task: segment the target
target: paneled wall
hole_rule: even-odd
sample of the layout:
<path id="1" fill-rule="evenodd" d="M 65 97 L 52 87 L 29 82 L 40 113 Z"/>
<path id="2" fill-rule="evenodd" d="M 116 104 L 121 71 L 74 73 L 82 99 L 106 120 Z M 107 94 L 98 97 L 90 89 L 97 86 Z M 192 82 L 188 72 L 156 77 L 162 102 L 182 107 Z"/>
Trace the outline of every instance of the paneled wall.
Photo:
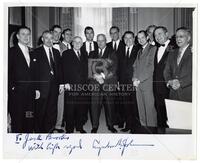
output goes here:
<path id="1" fill-rule="evenodd" d="M 142 29 L 146 29 L 147 26 L 151 24 L 167 26 L 170 35 L 173 35 L 178 27 L 183 26 L 190 27 L 188 28 L 192 29 L 192 13 L 194 9 L 190 8 L 131 8 L 125 7 L 127 8 L 112 8 L 112 25 L 115 25 L 119 27 L 121 31 L 121 36 L 125 31 L 130 30 L 136 33 Z M 60 24 L 62 28 L 71 28 L 74 34 L 76 22 L 75 21 L 76 16 L 75 13 L 75 8 L 71 7 L 62 7 L 64 8 L 58 7 L 13 7 L 9 9 L 9 21 L 8 21 L 10 25 L 26 25 L 31 28 L 32 32 L 32 40 L 31 45 L 36 48 L 37 42 L 43 31 L 49 29 L 52 25 L 56 24 Z M 107 30 L 109 32 L 109 26 Z"/>
<path id="2" fill-rule="evenodd" d="M 136 34 L 139 30 L 146 29 L 147 26 L 152 24 L 166 26 L 168 30 L 170 35 L 173 35 L 178 27 L 185 26 L 191 29 L 192 31 L 192 13 L 194 9 L 190 8 L 113 8 L 113 20 L 112 24 L 118 26 L 120 29 L 122 33 L 127 30 L 131 30 Z"/>

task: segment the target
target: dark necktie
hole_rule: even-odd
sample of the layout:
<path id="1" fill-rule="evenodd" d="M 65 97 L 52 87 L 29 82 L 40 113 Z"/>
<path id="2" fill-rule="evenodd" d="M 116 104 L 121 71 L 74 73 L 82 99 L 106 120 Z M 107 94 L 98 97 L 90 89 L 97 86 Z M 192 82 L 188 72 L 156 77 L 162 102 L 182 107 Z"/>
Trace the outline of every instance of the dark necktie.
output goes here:
<path id="1" fill-rule="evenodd" d="M 49 47 L 49 52 L 50 66 L 52 71 L 55 72 L 55 63 L 53 59 L 53 55 L 50 48 Z"/>
<path id="2" fill-rule="evenodd" d="M 90 43 L 89 46 L 89 54 L 92 50 L 92 43 Z"/>
<path id="3" fill-rule="evenodd" d="M 67 50 L 69 49 L 69 45 L 67 43 L 67 48 L 66 46 Z"/>
<path id="4" fill-rule="evenodd" d="M 114 46 L 114 51 L 117 51 L 117 46 L 115 41 Z"/>
<path id="5" fill-rule="evenodd" d="M 77 51 L 77 54 L 80 61 L 80 59 L 81 55 L 79 51 Z"/>
<path id="6" fill-rule="evenodd" d="M 101 48 L 98 56 L 99 56 L 100 59 L 102 56 L 103 53 Z"/>
<path id="7" fill-rule="evenodd" d="M 129 48 L 128 48 L 126 53 L 126 57 L 129 58 Z"/>
<path id="8" fill-rule="evenodd" d="M 129 49 L 128 47 L 125 58 L 125 62 L 127 63 L 129 58 Z"/>

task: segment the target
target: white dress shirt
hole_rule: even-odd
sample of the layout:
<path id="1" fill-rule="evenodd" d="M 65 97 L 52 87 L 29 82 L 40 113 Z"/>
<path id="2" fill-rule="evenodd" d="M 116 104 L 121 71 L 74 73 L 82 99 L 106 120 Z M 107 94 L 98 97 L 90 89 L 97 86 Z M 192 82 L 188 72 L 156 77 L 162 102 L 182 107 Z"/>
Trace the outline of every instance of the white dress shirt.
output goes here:
<path id="1" fill-rule="evenodd" d="M 125 56 L 127 53 L 128 47 L 129 49 L 129 56 L 128 56 L 129 58 L 132 50 L 133 46 L 132 44 L 130 47 L 126 46 L 126 51 Z"/>
<path id="2" fill-rule="evenodd" d="M 30 66 L 30 57 L 28 47 L 24 45 L 19 42 L 18 45 L 20 48 L 24 56 L 28 66 Z"/>
<path id="3" fill-rule="evenodd" d="M 44 49 L 45 49 L 46 55 L 48 59 L 49 63 L 49 65 L 51 65 L 50 61 L 49 52 L 49 48 L 51 50 L 53 59 L 54 59 L 52 48 L 53 47 L 48 47 L 45 45 L 43 45 Z"/>
<path id="4" fill-rule="evenodd" d="M 90 42 L 91 44 L 91 51 L 94 51 L 94 42 L 92 40 L 91 42 L 87 41 L 85 42 L 86 46 L 86 50 L 88 53 L 89 55 L 90 49 Z"/>
<path id="5" fill-rule="evenodd" d="M 117 51 L 120 41 L 120 39 L 116 40 L 118 41 L 112 41 L 112 46 L 114 50 L 115 42 L 116 44 L 116 49 Z"/>
<path id="6" fill-rule="evenodd" d="M 102 55 L 101 58 L 103 56 L 104 52 L 106 47 L 105 46 L 102 50 Z M 98 54 L 100 54 L 101 49 L 99 47 Z"/>
<path id="7" fill-rule="evenodd" d="M 158 49 L 157 62 L 159 63 L 161 59 L 162 58 L 165 51 L 170 41 L 171 40 L 167 40 L 164 44 L 166 44 L 164 46 L 160 46 Z"/>
<path id="8" fill-rule="evenodd" d="M 70 43 L 68 43 L 64 41 L 62 41 L 63 44 L 67 47 L 69 48 L 67 49 L 71 49 L 71 47 Z"/>
<path id="9" fill-rule="evenodd" d="M 81 56 L 81 54 L 80 50 L 77 50 L 73 49 L 78 59 L 80 59 L 79 54 L 78 56 L 78 51 Z"/>

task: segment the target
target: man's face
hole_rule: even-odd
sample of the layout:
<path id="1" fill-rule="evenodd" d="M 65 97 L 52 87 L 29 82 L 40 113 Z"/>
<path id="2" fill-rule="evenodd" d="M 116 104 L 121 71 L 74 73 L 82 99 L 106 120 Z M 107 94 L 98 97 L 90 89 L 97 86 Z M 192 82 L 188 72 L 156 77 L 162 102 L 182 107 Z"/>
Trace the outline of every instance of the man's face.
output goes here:
<path id="1" fill-rule="evenodd" d="M 60 28 L 54 28 L 53 33 L 53 40 L 55 41 L 59 41 L 61 36 L 61 32 L 62 32 Z"/>
<path id="2" fill-rule="evenodd" d="M 62 34 L 64 41 L 68 42 L 69 44 L 71 42 L 72 38 L 72 31 L 68 30 L 63 34 Z"/>
<path id="3" fill-rule="evenodd" d="M 52 47 L 53 45 L 53 35 L 49 33 L 45 33 L 42 38 L 43 44 L 47 46 L 48 47 Z"/>
<path id="4" fill-rule="evenodd" d="M 139 44 L 143 46 L 147 43 L 148 37 L 147 38 L 145 34 L 144 33 L 144 32 L 140 33 L 139 32 L 137 36 Z"/>
<path id="5" fill-rule="evenodd" d="M 130 47 L 131 46 L 134 44 L 134 38 L 132 34 L 125 34 L 124 39 L 124 43 L 125 41 L 126 46 Z"/>
<path id="6" fill-rule="evenodd" d="M 83 43 L 82 39 L 78 37 L 74 39 L 72 45 L 73 43 L 73 48 L 76 50 L 80 50 L 81 46 L 82 48 Z"/>
<path id="7" fill-rule="evenodd" d="M 156 28 L 155 35 L 155 40 L 160 44 L 164 44 L 168 39 L 168 33 L 163 30 L 162 28 L 158 28 L 157 30 Z"/>
<path id="8" fill-rule="evenodd" d="M 191 38 L 190 36 L 186 31 L 182 30 L 178 30 L 176 33 L 176 42 L 179 47 L 183 47 L 187 46 Z"/>
<path id="9" fill-rule="evenodd" d="M 98 46 L 100 49 L 104 49 L 106 46 L 106 38 L 104 36 L 100 35 L 97 37 L 97 42 Z"/>
<path id="10" fill-rule="evenodd" d="M 155 27 L 153 27 L 149 28 L 149 30 L 147 32 L 148 35 L 151 41 L 153 41 L 154 40 L 153 35 L 153 33 L 155 29 Z"/>
<path id="11" fill-rule="evenodd" d="M 112 28 L 110 31 L 110 36 L 113 41 L 117 41 L 119 38 L 119 33 L 117 29 L 116 28 Z"/>
<path id="12" fill-rule="evenodd" d="M 86 29 L 85 36 L 87 41 L 93 41 L 94 35 L 94 31 L 91 29 L 87 30 Z"/>
<path id="13" fill-rule="evenodd" d="M 17 38 L 20 43 L 27 46 L 30 42 L 30 31 L 27 29 L 21 29 L 17 35 Z"/>

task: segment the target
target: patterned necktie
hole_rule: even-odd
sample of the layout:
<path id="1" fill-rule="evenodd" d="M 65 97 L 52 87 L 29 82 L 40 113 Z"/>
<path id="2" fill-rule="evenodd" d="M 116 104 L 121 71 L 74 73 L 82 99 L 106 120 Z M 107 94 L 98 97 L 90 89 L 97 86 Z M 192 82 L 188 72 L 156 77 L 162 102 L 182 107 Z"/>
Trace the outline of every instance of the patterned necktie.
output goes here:
<path id="1" fill-rule="evenodd" d="M 179 65 L 181 60 L 181 53 L 183 52 L 179 50 L 177 60 L 177 65 Z"/>
<path id="2" fill-rule="evenodd" d="M 52 71 L 55 72 L 55 63 L 53 59 L 53 55 L 50 48 L 49 47 L 49 52 L 50 66 Z"/>

